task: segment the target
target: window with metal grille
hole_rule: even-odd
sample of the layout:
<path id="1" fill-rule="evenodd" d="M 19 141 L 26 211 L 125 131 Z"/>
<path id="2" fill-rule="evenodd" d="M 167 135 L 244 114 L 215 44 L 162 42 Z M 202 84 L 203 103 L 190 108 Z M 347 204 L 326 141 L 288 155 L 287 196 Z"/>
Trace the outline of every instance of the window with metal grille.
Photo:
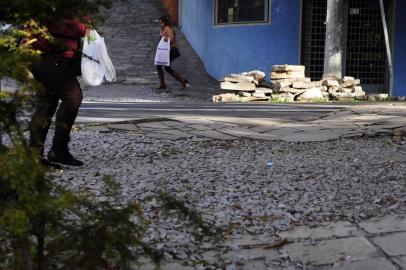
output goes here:
<path id="1" fill-rule="evenodd" d="M 215 24 L 219 25 L 230 24 L 257 23 L 269 23 L 269 10 L 270 0 L 215 0 L 216 7 L 215 12 Z"/>

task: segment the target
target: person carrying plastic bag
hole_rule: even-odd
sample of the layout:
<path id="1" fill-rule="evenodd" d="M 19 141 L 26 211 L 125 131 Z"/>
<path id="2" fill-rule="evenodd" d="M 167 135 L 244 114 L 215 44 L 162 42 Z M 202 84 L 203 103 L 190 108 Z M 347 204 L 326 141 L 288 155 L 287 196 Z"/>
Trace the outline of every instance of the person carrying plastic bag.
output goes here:
<path id="1" fill-rule="evenodd" d="M 82 54 L 81 67 L 82 73 L 82 77 L 85 84 L 93 86 L 97 86 L 101 84 L 105 81 L 112 82 L 116 80 L 116 73 L 114 67 L 108 54 L 106 46 L 104 40 L 104 38 L 99 35 L 96 30 L 90 30 L 87 34 L 84 40 Z"/>
<path id="2" fill-rule="evenodd" d="M 154 64 L 157 66 L 170 66 L 170 38 L 168 38 L 168 41 L 165 41 L 165 37 L 162 37 L 157 47 Z"/>
<path id="3" fill-rule="evenodd" d="M 166 85 L 164 76 L 163 67 L 164 67 L 166 72 L 176 79 L 181 85 L 182 89 L 185 89 L 188 85 L 188 81 L 185 79 L 177 72 L 171 67 L 172 61 L 180 57 L 180 53 L 176 45 L 176 35 L 171 23 L 170 22 L 167 17 L 163 16 L 159 19 L 159 23 L 161 28 L 160 35 L 161 39 L 159 45 L 158 43 L 155 59 L 155 63 L 160 84 L 157 90 L 162 90 L 166 89 Z"/>

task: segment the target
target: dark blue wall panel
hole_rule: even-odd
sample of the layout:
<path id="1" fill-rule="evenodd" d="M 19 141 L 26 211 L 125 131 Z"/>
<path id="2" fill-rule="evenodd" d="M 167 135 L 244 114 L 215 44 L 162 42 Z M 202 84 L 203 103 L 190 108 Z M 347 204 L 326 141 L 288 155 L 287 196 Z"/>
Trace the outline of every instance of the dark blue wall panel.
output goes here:
<path id="1" fill-rule="evenodd" d="M 256 69 L 262 70 L 268 74 L 272 65 L 279 64 L 299 64 L 300 40 L 300 20 L 301 0 L 275 0 L 271 1 L 271 23 L 267 24 L 247 25 L 236 25 L 218 26 L 214 25 L 214 0 L 181 0 L 182 6 L 180 14 L 182 25 L 182 30 L 191 44 L 203 61 L 209 74 L 218 79 L 227 74 L 234 73 Z"/>
<path id="2" fill-rule="evenodd" d="M 394 87 L 393 92 L 394 96 L 406 96 L 406 17 L 404 14 L 406 10 L 406 0 L 397 0 L 395 10 L 396 8 L 396 13 L 395 20 L 396 18 L 395 31 L 395 45 L 393 58 L 394 60 Z"/>

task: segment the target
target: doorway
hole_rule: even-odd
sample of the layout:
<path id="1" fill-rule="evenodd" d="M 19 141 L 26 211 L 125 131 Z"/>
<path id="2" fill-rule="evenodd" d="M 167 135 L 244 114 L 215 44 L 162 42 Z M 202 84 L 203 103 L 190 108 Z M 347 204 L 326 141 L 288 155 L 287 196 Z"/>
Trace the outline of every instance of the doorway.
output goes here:
<path id="1" fill-rule="evenodd" d="M 343 74 L 360 79 L 364 90 L 368 93 L 373 93 L 378 92 L 383 93 L 388 91 L 388 66 L 379 0 L 348 0 L 345 4 L 346 13 L 344 35 L 345 40 L 343 66 Z M 327 0 L 303 0 L 303 6 L 301 63 L 306 66 L 306 75 L 313 80 L 320 80 L 323 74 L 324 64 L 325 33 L 326 29 L 325 23 L 327 11 Z M 388 26 L 392 26 L 391 19 L 393 0 L 387 0 L 385 9 L 387 17 Z"/>

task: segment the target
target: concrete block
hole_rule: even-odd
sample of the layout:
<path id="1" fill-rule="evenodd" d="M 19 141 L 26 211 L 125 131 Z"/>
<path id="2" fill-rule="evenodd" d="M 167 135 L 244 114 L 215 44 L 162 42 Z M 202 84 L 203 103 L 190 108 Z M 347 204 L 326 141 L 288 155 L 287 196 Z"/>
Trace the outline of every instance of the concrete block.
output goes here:
<path id="1" fill-rule="evenodd" d="M 275 65 L 273 66 L 272 67 L 272 72 L 304 72 L 305 70 L 305 66 L 301 65 Z"/>
<path id="2" fill-rule="evenodd" d="M 389 261 L 383 258 L 378 258 L 376 259 L 370 259 L 362 261 L 352 262 L 346 262 L 339 265 L 337 265 L 331 268 L 333 270 L 397 270 L 397 268 Z"/>
<path id="3" fill-rule="evenodd" d="M 370 233 L 376 234 L 381 233 L 393 232 L 406 231 L 406 217 L 392 216 L 385 216 L 387 217 L 379 218 L 375 218 L 359 223 L 360 226 L 365 230 Z"/>
<path id="4" fill-rule="evenodd" d="M 319 265 L 336 263 L 344 260 L 351 261 L 357 261 L 366 259 L 376 257 L 377 251 L 364 237 L 354 237 L 352 238 L 336 239 L 323 241 L 313 246 L 308 246 L 302 243 L 291 244 L 283 248 L 283 252 L 287 253 L 293 262 L 301 262 L 305 264 Z"/>
<path id="5" fill-rule="evenodd" d="M 215 102 L 237 102 L 239 101 L 239 97 L 237 95 L 229 93 L 224 94 L 216 95 L 212 96 L 212 101 Z"/>
<path id="6" fill-rule="evenodd" d="M 381 236 L 373 238 L 372 241 L 380 247 L 384 252 L 390 256 L 395 256 L 406 255 L 406 232 L 402 232 L 404 233 L 395 233 L 384 236 Z"/>
<path id="7" fill-rule="evenodd" d="M 271 88 L 275 91 L 281 91 L 281 89 L 286 88 L 292 86 L 293 82 L 290 80 L 277 80 L 279 81 L 274 81 L 272 82 L 272 86 Z"/>
<path id="8" fill-rule="evenodd" d="M 256 81 L 261 82 L 265 77 L 265 73 L 261 71 L 257 70 L 252 70 L 254 71 L 244 72 L 240 74 L 248 76 L 253 76 L 255 80 L 258 80 Z"/>
<path id="9" fill-rule="evenodd" d="M 396 263 L 398 263 L 402 269 L 406 269 L 406 256 L 403 256 L 399 257 L 395 259 Z"/>
<path id="10" fill-rule="evenodd" d="M 323 81 L 322 84 L 323 86 L 334 87 L 340 87 L 340 83 L 337 80 L 327 79 Z"/>
<path id="11" fill-rule="evenodd" d="M 324 97 L 320 88 L 310 88 L 312 89 L 307 89 L 301 94 L 300 94 L 294 98 L 298 101 L 304 101 L 316 99 L 321 99 Z"/>
<path id="12" fill-rule="evenodd" d="M 243 249 L 230 251 L 225 254 L 225 257 L 234 261 L 249 260 L 265 259 L 270 260 L 276 260 L 280 258 L 280 256 L 277 250 L 258 248 L 253 248 L 249 249 Z"/>
<path id="13" fill-rule="evenodd" d="M 291 231 L 283 232 L 278 235 L 283 238 L 294 239 L 307 239 L 305 238 L 316 239 L 329 238 L 334 236 L 341 237 L 351 236 L 355 234 L 358 230 L 355 226 L 348 222 L 339 222 L 335 223 L 331 223 L 321 227 L 315 228 L 310 228 L 305 226 L 297 228 Z"/>
<path id="14" fill-rule="evenodd" d="M 303 72 L 298 71 L 294 72 L 295 71 L 292 71 L 288 72 L 271 72 L 270 78 L 271 80 L 280 79 L 294 79 L 305 78 L 305 73 Z"/>
<path id="15" fill-rule="evenodd" d="M 264 92 L 258 92 L 256 91 L 251 95 L 258 98 L 265 98 L 266 96 Z"/>
<path id="16" fill-rule="evenodd" d="M 361 83 L 359 79 L 358 79 L 356 80 L 355 80 L 343 82 L 341 84 L 342 87 L 346 88 L 356 86 L 361 84 L 359 83 Z"/>
<path id="17" fill-rule="evenodd" d="M 221 82 L 220 85 L 221 89 L 229 90 L 244 91 L 254 91 L 256 87 L 254 83 L 245 82 L 235 83 L 227 82 Z"/>
<path id="18" fill-rule="evenodd" d="M 139 131 L 140 129 L 134 124 L 108 124 L 107 127 L 108 128 L 112 130 L 117 130 L 134 131 Z"/>
<path id="19" fill-rule="evenodd" d="M 293 83 L 292 87 L 298 89 L 306 89 L 313 88 L 315 86 L 314 83 L 310 82 L 297 81 Z"/>

